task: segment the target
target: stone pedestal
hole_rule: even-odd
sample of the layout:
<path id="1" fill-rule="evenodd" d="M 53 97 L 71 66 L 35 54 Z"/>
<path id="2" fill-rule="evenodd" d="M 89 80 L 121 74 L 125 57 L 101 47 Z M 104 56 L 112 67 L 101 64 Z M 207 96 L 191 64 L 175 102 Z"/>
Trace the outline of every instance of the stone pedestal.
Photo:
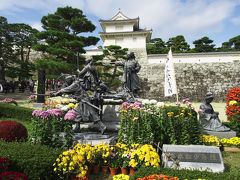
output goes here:
<path id="1" fill-rule="evenodd" d="M 39 109 L 43 108 L 44 104 L 45 103 L 33 103 L 33 108 L 38 108 Z"/>
<path id="2" fill-rule="evenodd" d="M 102 143 L 106 144 L 110 144 L 114 142 L 115 141 L 117 136 L 116 134 L 112 134 L 104 135 L 98 134 L 91 132 L 85 132 L 81 133 L 75 133 L 74 137 L 74 141 L 77 141 L 78 143 L 85 144 L 89 144 L 94 145 Z"/>
<path id="3" fill-rule="evenodd" d="M 231 131 L 221 132 L 212 131 L 204 130 L 205 135 L 206 134 L 215 136 L 219 138 L 229 138 L 236 137 L 236 132 L 232 130 Z"/>

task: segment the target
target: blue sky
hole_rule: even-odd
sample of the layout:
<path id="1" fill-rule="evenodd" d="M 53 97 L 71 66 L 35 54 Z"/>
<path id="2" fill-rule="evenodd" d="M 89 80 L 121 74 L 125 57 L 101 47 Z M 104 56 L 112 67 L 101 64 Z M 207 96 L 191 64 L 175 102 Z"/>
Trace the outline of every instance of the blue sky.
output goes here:
<path id="1" fill-rule="evenodd" d="M 0 16 L 3 16 L 7 18 L 9 23 L 26 23 L 40 30 L 41 30 L 41 17 L 48 14 L 56 11 L 57 7 L 71 6 L 77 8 L 82 9 L 84 13 L 97 27 L 93 34 L 94 36 L 98 36 L 98 32 L 102 31 L 98 21 L 101 19 L 109 19 L 117 13 L 119 8 L 120 8 L 123 13 L 130 18 L 140 17 L 140 27 L 153 30 L 152 38 L 159 37 L 166 41 L 171 37 L 178 35 L 184 35 L 188 43 L 192 46 L 191 42 L 204 36 L 210 37 L 218 47 L 224 42 L 235 36 L 240 35 L 240 0 L 130 0 L 123 0 L 119 1 L 113 0 L 20 0 L 0 0 Z M 102 44 L 101 40 L 97 46 Z"/>

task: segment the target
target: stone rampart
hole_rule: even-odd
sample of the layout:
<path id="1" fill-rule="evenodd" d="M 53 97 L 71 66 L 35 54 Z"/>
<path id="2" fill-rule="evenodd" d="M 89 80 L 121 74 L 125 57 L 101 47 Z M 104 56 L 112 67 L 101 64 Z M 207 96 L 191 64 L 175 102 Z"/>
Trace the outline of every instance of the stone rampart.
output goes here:
<path id="1" fill-rule="evenodd" d="M 179 58 L 176 57 L 174 65 L 178 91 L 180 100 L 184 98 L 189 98 L 193 101 L 201 101 L 204 96 L 208 91 L 212 91 L 215 95 L 215 101 L 224 101 L 227 90 L 232 87 L 240 87 L 240 53 L 235 53 L 235 56 L 230 57 L 230 59 L 228 55 L 227 57 L 217 54 L 214 56 L 209 56 L 209 62 L 206 61 L 207 57 L 202 58 L 201 56 L 198 56 L 195 63 L 192 59 L 190 62 L 177 62 Z M 164 74 L 165 62 L 159 62 L 163 60 L 164 55 L 154 55 L 154 57 L 148 57 L 147 63 L 143 63 L 144 68 L 142 68 L 140 75 L 142 82 L 142 87 L 141 96 L 145 98 L 156 99 L 161 101 L 172 100 L 172 101 L 176 99 L 172 98 L 164 98 Z M 154 59 L 155 56 L 155 64 L 148 61 Z M 190 57 L 185 53 L 186 59 Z M 201 63 L 201 58 L 205 60 Z M 216 61 L 213 60 L 215 56 Z"/>

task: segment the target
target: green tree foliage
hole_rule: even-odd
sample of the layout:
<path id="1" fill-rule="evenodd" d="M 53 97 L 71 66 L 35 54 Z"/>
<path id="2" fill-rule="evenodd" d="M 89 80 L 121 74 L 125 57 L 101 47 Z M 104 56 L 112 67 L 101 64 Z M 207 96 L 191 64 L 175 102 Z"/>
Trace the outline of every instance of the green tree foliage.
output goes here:
<path id="1" fill-rule="evenodd" d="M 56 61 L 66 63 L 68 63 L 68 66 L 58 66 L 61 67 L 69 67 L 64 69 L 71 72 L 74 68 L 76 71 L 76 59 L 77 54 L 85 53 L 84 47 L 95 45 L 99 39 L 95 37 L 91 36 L 86 37 L 79 34 L 83 33 L 92 32 L 95 30 L 95 26 L 88 20 L 81 10 L 67 6 L 68 7 L 64 7 L 58 8 L 56 12 L 42 17 L 41 22 L 42 22 L 44 31 L 37 34 L 40 43 L 35 46 L 35 50 L 43 52 L 44 58 L 48 63 L 53 64 L 55 63 L 51 61 Z M 41 81 L 38 87 L 39 89 L 38 93 L 44 93 L 44 78 L 40 77 Z M 84 58 L 80 56 L 79 60 L 80 65 L 84 64 Z M 46 71 L 38 65 L 40 67 L 39 71 Z M 39 74 L 43 77 L 45 73 L 44 72 Z M 38 101 L 44 101 L 44 99 L 39 99 L 38 97 Z M 44 67 L 47 67 L 46 63 Z"/>
<path id="2" fill-rule="evenodd" d="M 122 67 L 118 67 L 116 66 L 118 65 L 114 64 L 109 66 L 108 65 L 104 66 L 104 69 L 103 78 L 107 80 L 106 81 L 109 86 L 110 87 L 119 86 L 120 82 L 119 77 L 122 76 L 123 72 L 123 71 Z M 120 46 L 114 45 L 110 45 L 112 46 L 107 46 L 103 51 L 103 56 L 104 54 L 105 58 L 111 60 L 112 63 L 114 63 L 117 61 L 122 61 L 126 60 L 127 56 L 128 49 L 127 48 L 123 48 Z"/>
<path id="3" fill-rule="evenodd" d="M 173 52 L 178 53 L 184 53 L 189 51 L 190 49 L 190 47 L 186 41 L 184 37 L 185 36 L 179 35 L 178 36 L 170 38 L 167 43 L 166 42 L 168 48 L 170 48 L 171 47 Z"/>
<path id="4" fill-rule="evenodd" d="M 13 69 L 14 72 L 17 73 L 19 78 L 22 79 L 27 78 L 32 75 L 30 73 L 32 69 L 33 71 L 33 64 L 30 60 L 30 53 L 34 44 L 36 44 L 37 39 L 36 38 L 36 34 L 38 31 L 30 26 L 25 24 L 10 24 L 9 27 L 11 31 L 11 34 L 13 38 L 13 41 L 15 54 L 17 58 L 15 62 L 17 65 Z M 12 76 L 10 72 L 8 76 Z"/>
<path id="5" fill-rule="evenodd" d="M 222 51 L 229 51 L 240 50 L 240 35 L 234 37 L 230 39 L 229 40 L 229 41 L 222 43 L 222 47 L 219 49 Z"/>
<path id="6" fill-rule="evenodd" d="M 0 17 L 0 70 L 1 68 L 0 75 L 0 81 L 5 79 L 5 75 L 6 76 L 14 78 L 19 77 L 20 79 L 22 78 L 26 78 L 30 76 L 29 72 L 34 68 L 29 60 L 29 58 L 30 52 L 33 44 L 36 43 L 36 39 L 34 36 L 37 31 L 28 25 L 24 24 L 10 24 L 8 23 L 6 18 L 2 17 Z"/>
<path id="7" fill-rule="evenodd" d="M 151 39 L 149 43 L 147 43 L 147 53 L 150 54 L 163 54 L 168 52 L 168 48 L 166 47 L 166 43 L 160 38 L 153 38 L 155 39 Z"/>
<path id="8" fill-rule="evenodd" d="M 123 70 L 122 67 L 119 67 L 115 64 L 113 64 L 117 61 L 122 61 L 126 60 L 128 50 L 127 48 L 123 48 L 120 46 L 115 45 L 111 45 L 106 47 L 103 49 L 103 55 L 99 56 L 94 56 L 95 61 L 97 61 L 95 64 L 97 65 L 97 69 L 99 73 L 100 77 L 109 87 L 114 88 L 119 87 L 120 83 L 119 77 L 123 74 Z M 108 62 L 110 61 L 111 63 L 103 63 L 101 62 L 106 60 Z"/>
<path id="9" fill-rule="evenodd" d="M 11 31 L 10 30 L 9 25 L 6 18 L 1 16 L 0 17 L 0 82 L 5 80 L 6 72 L 6 70 L 10 67 L 16 56 L 15 56 L 13 48 L 13 39 L 11 35 Z"/>
<path id="10" fill-rule="evenodd" d="M 214 46 L 216 45 L 211 43 L 213 43 L 213 40 L 212 40 L 205 36 L 206 37 L 203 37 L 197 40 L 193 41 L 194 46 L 195 44 L 194 52 L 213 52 L 215 51 Z"/>

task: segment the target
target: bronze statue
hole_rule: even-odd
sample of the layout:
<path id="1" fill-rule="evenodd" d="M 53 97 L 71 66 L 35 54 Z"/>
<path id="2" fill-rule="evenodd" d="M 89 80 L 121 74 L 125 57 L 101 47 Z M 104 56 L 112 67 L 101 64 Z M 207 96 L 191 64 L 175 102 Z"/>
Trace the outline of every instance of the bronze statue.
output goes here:
<path id="1" fill-rule="evenodd" d="M 128 54 L 127 59 L 126 61 L 122 62 L 117 61 L 116 64 L 117 65 L 123 66 L 124 70 L 123 79 L 122 77 L 123 84 L 123 88 L 128 90 L 133 93 L 134 97 L 138 97 L 138 92 L 140 88 L 140 81 L 138 75 L 136 74 L 140 71 L 141 67 L 137 60 L 136 61 L 135 56 L 133 52 L 132 52 Z"/>
<path id="2" fill-rule="evenodd" d="M 90 97 L 85 89 L 86 85 L 85 87 L 84 80 L 82 79 L 77 79 L 69 86 L 61 89 L 57 92 L 52 94 L 55 96 L 57 96 L 63 94 L 71 94 L 72 96 L 72 98 L 76 99 L 79 103 L 79 104 L 76 110 L 77 116 L 75 120 L 76 125 L 74 129 L 74 132 L 80 132 L 80 122 L 94 122 L 94 124 L 97 124 L 100 132 L 102 133 L 100 134 L 104 134 L 105 130 L 106 130 L 106 126 L 102 123 L 99 115 L 101 110 L 98 106 L 98 105 L 93 104 L 93 102 L 96 102 L 96 99 Z"/>
<path id="3" fill-rule="evenodd" d="M 95 90 L 99 83 L 99 79 L 97 71 L 93 63 L 93 59 L 87 59 L 84 68 L 80 71 L 78 71 L 78 76 L 84 80 L 85 88 L 87 90 Z"/>
<path id="4" fill-rule="evenodd" d="M 220 114 L 217 112 L 215 112 L 211 104 L 210 104 L 213 100 L 214 98 L 213 93 L 209 92 L 208 92 L 205 97 L 205 98 L 204 102 L 200 105 L 199 116 L 200 123 L 202 124 L 204 130 L 213 131 L 221 132 L 222 131 L 230 131 L 230 129 L 222 124 L 218 116 Z"/>

